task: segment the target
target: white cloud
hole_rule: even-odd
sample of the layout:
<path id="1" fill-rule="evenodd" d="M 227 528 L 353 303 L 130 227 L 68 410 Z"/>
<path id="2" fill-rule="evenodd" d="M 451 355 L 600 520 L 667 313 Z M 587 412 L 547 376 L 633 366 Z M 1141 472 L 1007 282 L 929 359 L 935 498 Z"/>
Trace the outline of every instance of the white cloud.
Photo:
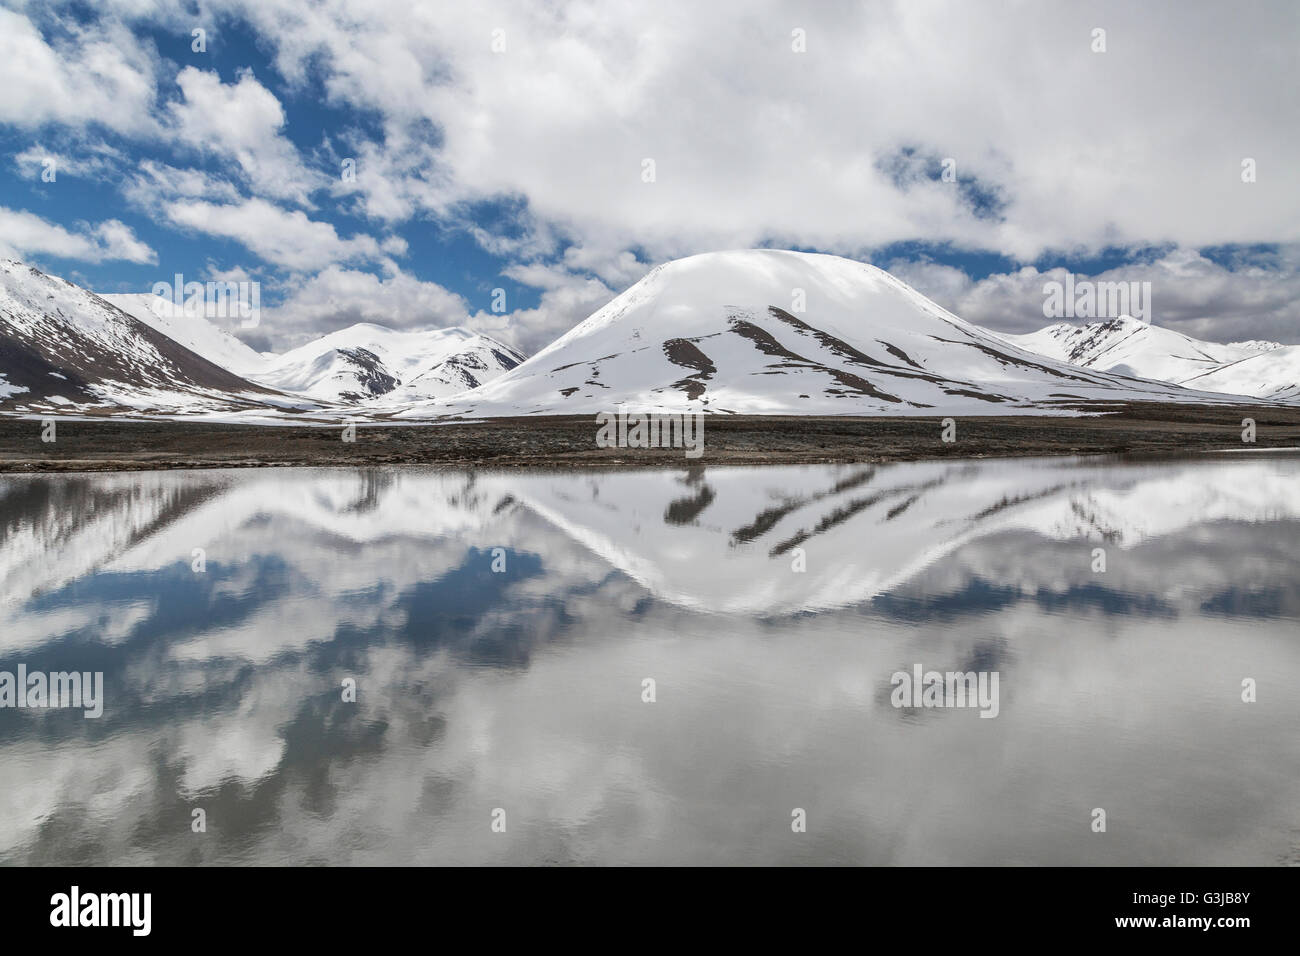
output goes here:
<path id="1" fill-rule="evenodd" d="M 200 169 L 185 169 L 149 160 L 144 160 L 139 163 L 134 175 L 128 179 L 122 189 L 128 200 L 148 211 L 156 210 L 163 201 L 181 198 L 190 199 L 201 199 L 223 202 L 234 202 L 240 198 L 239 190 L 231 183 Z"/>
<path id="2" fill-rule="evenodd" d="M 56 148 L 48 148 L 44 143 L 37 143 L 16 154 L 13 159 L 15 169 L 24 179 L 41 180 L 50 170 L 53 174 L 57 183 L 59 175 L 87 179 L 103 179 L 115 174 L 127 162 L 121 151 L 103 142 L 82 142 L 69 144 Z"/>
<path id="3" fill-rule="evenodd" d="M 386 237 L 381 241 L 380 246 L 383 251 L 390 255 L 400 257 L 406 255 L 409 249 L 409 244 L 405 239 L 397 235 L 391 235 Z"/>
<path id="4" fill-rule="evenodd" d="M 157 263 L 156 252 L 137 238 L 128 226 L 117 220 L 108 220 L 95 224 L 79 224 L 79 231 L 71 231 L 29 212 L 0 207 L 0 255 L 17 259 L 45 255 L 90 262 L 118 260 L 147 264 Z"/>
<path id="5" fill-rule="evenodd" d="M 358 160 L 355 183 L 308 169 L 285 133 L 285 114 L 278 97 L 248 72 L 231 84 L 189 65 L 176 78 L 185 101 L 157 108 L 153 46 L 128 34 L 112 17 L 189 32 L 191 14 L 151 0 L 114 0 L 104 22 L 47 42 L 23 15 L 0 10 L 0 118 L 22 126 L 103 124 L 155 142 L 168 129 L 183 143 L 229 157 L 257 196 L 305 205 L 318 187 L 386 227 L 410 221 L 463 227 L 490 253 L 512 260 L 509 277 L 542 290 L 541 305 L 505 317 L 479 309 L 468 322 L 528 349 L 565 330 L 663 258 L 765 242 L 856 255 L 901 240 L 944 241 L 1030 260 L 1047 250 L 1079 252 L 1117 245 L 1167 244 L 1182 249 L 1223 243 L 1300 242 L 1300 124 L 1300 87 L 1292 81 L 1300 8 L 1281 0 L 1252 5 L 1249 16 L 1208 0 L 1179 3 L 1025 4 L 1000 17 L 977 5 L 895 2 L 804 7 L 775 0 L 663 1 L 649 18 L 640 4 L 573 1 L 558 7 L 517 0 L 425 7 L 402 0 L 204 0 L 205 20 L 247 21 L 266 44 L 291 96 L 318 96 L 364 115 L 367 122 L 322 136 L 327 151 Z M 127 183 L 128 197 L 182 227 L 236 239 L 267 262 L 299 273 L 375 263 L 395 273 L 389 257 L 406 254 L 403 238 L 340 237 L 333 225 L 240 193 L 234 184 L 202 171 L 148 163 Z M 1209 338 L 1296 338 L 1294 260 L 1277 272 L 1223 269 L 1186 251 L 1154 265 L 1156 319 Z M 905 263 L 898 267 L 960 313 L 999 328 L 1040 326 L 1042 276 L 1032 270 L 972 283 L 955 270 Z M 973 184 L 1004 202 L 998 215 L 985 215 L 971 202 Z M 955 159 L 959 186 L 929 179 L 945 156 Z M 893 176 L 888 160 L 912 148 L 907 177 Z M 1091 30 L 1107 29 L 1108 52 L 1092 53 Z M 1258 162 L 1258 182 L 1240 181 L 1245 157 Z M 806 30 L 807 52 L 791 50 L 793 28 Z M 646 158 L 655 160 L 656 182 L 641 181 Z M 505 52 L 491 50 L 495 29 L 504 30 Z"/>
<path id="6" fill-rule="evenodd" d="M 153 73 L 157 57 L 151 46 L 141 43 L 130 31 L 113 21 L 102 21 L 90 27 L 62 24 L 64 38 L 56 43 L 48 43 L 34 23 L 20 12 L 0 7 L 0 122 L 31 129 L 51 122 L 79 126 L 98 124 L 125 133 L 146 133 L 157 126 L 152 112 L 156 91 Z"/>
<path id="7" fill-rule="evenodd" d="M 623 288 L 613 289 L 598 278 L 574 274 L 562 265 L 520 265 L 506 269 L 505 278 L 543 290 L 537 307 L 516 309 L 508 289 L 505 312 L 491 312 L 492 290 L 482 289 L 481 301 L 469 302 L 437 283 L 420 279 L 385 261 L 385 275 L 334 264 L 313 275 L 293 278 L 280 306 L 263 307 L 260 331 L 277 350 L 289 349 L 325 333 L 365 321 L 397 329 L 447 328 L 457 325 L 490 336 L 527 353 L 534 353 L 613 298 Z"/>
<path id="8" fill-rule="evenodd" d="M 386 258 L 377 241 L 369 235 L 341 238 L 331 223 L 309 219 L 301 210 L 288 210 L 261 199 L 248 199 L 239 202 L 220 204 L 198 200 L 174 200 L 164 204 L 164 214 L 177 225 L 207 234 L 233 239 L 268 262 L 296 272 L 315 271 L 340 262 L 380 261 Z"/>
<path id="9" fill-rule="evenodd" d="M 428 143 L 415 138 L 399 127 L 393 127 L 383 144 L 363 140 L 355 145 L 354 154 L 340 157 L 353 160 L 353 179 L 345 181 L 340 177 L 334 185 L 334 192 L 339 195 L 356 195 L 362 215 L 385 222 L 403 222 L 423 211 L 441 215 L 448 215 L 457 197 L 448 173 L 439 166 L 436 149 Z"/>
<path id="10" fill-rule="evenodd" d="M 130 227 L 118 220 L 112 219 L 98 224 L 92 228 L 91 232 L 101 251 L 101 258 L 128 261 L 138 263 L 157 263 L 157 253 L 145 243 L 137 238 Z"/>
<path id="11" fill-rule="evenodd" d="M 204 281 L 227 282 L 245 282 L 254 280 L 257 274 L 241 266 L 235 266 L 228 268 L 222 267 L 209 258 L 206 263 L 206 267 L 203 275 Z"/>
<path id="12" fill-rule="evenodd" d="M 1076 279 L 1116 282 L 1151 282 L 1151 322 L 1209 341 L 1263 339 L 1300 344 L 1300 246 L 1284 247 L 1269 267 L 1245 266 L 1230 270 L 1191 250 L 1175 249 L 1152 263 L 1127 265 L 1090 276 L 1076 275 Z M 1028 267 L 974 281 L 957 269 L 939 264 L 898 260 L 887 264 L 888 270 L 964 319 L 1003 332 L 1028 332 L 1063 320 L 1043 316 L 1045 282 L 1064 280 L 1065 269 L 1041 271 Z"/>
<path id="13" fill-rule="evenodd" d="M 612 299 L 623 287 L 612 288 L 597 277 L 578 275 L 561 265 L 528 264 L 508 267 L 503 274 L 519 283 L 543 290 L 537 307 L 499 314 L 481 310 L 467 323 L 469 327 L 494 337 L 530 354 L 544 347 Z"/>
<path id="14" fill-rule="evenodd" d="M 1300 13 L 1290 3 L 1256 4 L 1248 17 L 1220 5 L 1028 5 L 999 17 L 976 5 L 914 3 L 798 8 L 780 2 L 661 3 L 649 19 L 639 7 L 571 3 L 557 9 L 525 2 L 460 5 L 432 11 L 391 0 L 304 9 L 285 0 L 237 4 L 277 46 L 277 67 L 292 79 L 318 64 L 330 99 L 380 115 L 386 142 L 365 152 L 358 184 L 373 216 L 392 218 L 492 196 L 525 197 L 534 216 L 610 253 L 638 246 L 654 258 L 770 240 L 849 253 L 904 239 L 945 239 L 1031 258 L 1047 248 L 1166 240 L 1186 244 L 1300 240 L 1300 127 L 1278 119 L 1300 113 L 1300 88 L 1290 82 Z M 926 179 L 898 189 L 879 162 L 910 145 L 932 165 L 952 156 L 963 181 L 973 176 L 1006 199 L 1005 221 L 977 216 L 962 189 Z M 1108 53 L 1091 52 L 1091 29 L 1101 22 L 1108 28 Z M 1258 183 L 1241 183 L 1240 160 L 1258 160 Z M 789 34 L 796 25 L 807 31 L 807 53 L 793 53 Z M 640 181 L 644 158 L 656 160 L 657 182 Z M 494 28 L 505 30 L 506 51 L 491 52 Z"/>
<path id="15" fill-rule="evenodd" d="M 466 324 L 467 312 L 464 300 L 436 283 L 424 281 L 399 271 L 382 278 L 372 273 L 332 266 L 296 285 L 281 305 L 271 309 L 263 308 L 262 331 L 272 338 L 280 348 L 290 348 L 325 333 L 361 322 L 370 322 L 397 329 L 443 328 Z"/>
<path id="16" fill-rule="evenodd" d="M 169 104 L 173 131 L 185 142 L 207 153 L 223 157 L 239 165 L 253 191 L 259 194 L 307 205 L 309 193 L 324 184 L 324 178 L 304 166 L 293 143 L 284 137 L 285 115 L 279 100 L 255 79 L 251 71 L 242 71 L 236 84 L 223 84 L 217 74 L 186 66 L 176 77 L 185 100 Z"/>

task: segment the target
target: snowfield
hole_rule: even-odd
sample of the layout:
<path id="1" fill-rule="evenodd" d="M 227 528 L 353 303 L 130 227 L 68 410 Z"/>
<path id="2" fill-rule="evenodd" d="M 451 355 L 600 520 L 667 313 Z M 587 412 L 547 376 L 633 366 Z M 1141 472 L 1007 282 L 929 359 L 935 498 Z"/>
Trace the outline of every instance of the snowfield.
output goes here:
<path id="1" fill-rule="evenodd" d="M 1252 355 L 1235 362 L 1188 379 L 1184 384 L 1198 389 L 1236 394 L 1252 395 L 1274 401 L 1300 401 L 1300 346 L 1284 346 Z"/>
<path id="2" fill-rule="evenodd" d="M 218 319 L 186 312 L 185 308 L 179 308 L 169 299 L 149 293 L 141 294 L 99 294 L 100 298 L 148 325 L 216 365 L 242 376 L 250 376 L 264 368 L 270 356 L 257 352 L 217 323 L 230 320 Z"/>

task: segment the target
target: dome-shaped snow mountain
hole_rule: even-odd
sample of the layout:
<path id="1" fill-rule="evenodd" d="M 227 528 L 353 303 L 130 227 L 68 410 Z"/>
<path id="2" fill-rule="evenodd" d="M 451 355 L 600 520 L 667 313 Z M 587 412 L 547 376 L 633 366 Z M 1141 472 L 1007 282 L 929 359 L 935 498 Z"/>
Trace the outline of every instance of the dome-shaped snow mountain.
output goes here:
<path id="1" fill-rule="evenodd" d="M 404 417 L 590 413 L 625 405 L 640 411 L 845 415 L 972 413 L 990 414 L 1072 407 L 1082 402 L 1135 400 L 1196 400 L 1198 395 L 1167 385 L 1079 368 L 1029 352 L 951 314 L 879 268 L 835 256 L 771 250 L 750 250 L 704 254 L 666 263 L 519 367 L 472 392 L 435 405 L 415 405 L 401 412 Z"/>

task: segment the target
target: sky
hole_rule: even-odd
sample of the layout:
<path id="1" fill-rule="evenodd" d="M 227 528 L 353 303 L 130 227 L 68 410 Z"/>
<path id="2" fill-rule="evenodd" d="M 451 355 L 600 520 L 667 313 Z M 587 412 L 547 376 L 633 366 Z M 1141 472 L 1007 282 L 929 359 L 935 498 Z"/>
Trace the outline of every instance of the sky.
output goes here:
<path id="1" fill-rule="evenodd" d="M 1204 339 L 1300 342 L 1300 11 L 1292 0 L 1217 3 L 891 2 L 792 4 L 765 0 L 421 3 L 416 0 L 102 0 L 83 2 L 0 0 L 0 206 L 0 252 L 100 292 L 147 292 L 159 281 L 259 281 L 263 313 L 256 329 L 231 329 L 257 348 L 283 350 L 362 320 L 405 329 L 462 325 L 533 353 L 667 260 L 713 250 L 764 247 L 835 253 L 884 267 L 967 320 L 1012 333 L 1044 326 L 1045 281 L 1077 278 L 1151 283 L 1151 321 Z"/>

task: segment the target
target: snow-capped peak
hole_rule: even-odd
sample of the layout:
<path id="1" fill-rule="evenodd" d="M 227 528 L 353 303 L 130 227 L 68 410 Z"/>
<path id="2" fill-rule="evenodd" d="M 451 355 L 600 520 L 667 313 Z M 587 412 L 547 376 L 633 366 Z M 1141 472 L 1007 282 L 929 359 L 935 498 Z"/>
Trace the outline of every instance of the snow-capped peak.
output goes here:
<path id="1" fill-rule="evenodd" d="M 1227 343 L 1228 347 L 1241 349 L 1253 352 L 1266 352 L 1285 347 L 1282 343 L 1265 340 L 1247 340 Z"/>
<path id="2" fill-rule="evenodd" d="M 999 413 L 1012 410 L 1066 407 L 1091 400 L 1179 399 L 1178 389 L 1111 376 L 1043 359 L 953 315 L 877 267 L 831 255 L 760 249 L 701 254 L 666 263 L 513 371 L 475 391 L 437 405 L 408 409 L 406 416 L 588 413 L 623 406 L 640 410 L 697 411 L 772 414 L 935 414 L 941 411 Z"/>
<path id="3" fill-rule="evenodd" d="M 1024 335 L 1002 334 L 1004 340 L 1043 355 L 1081 367 L 1175 383 L 1253 354 L 1252 350 L 1241 347 L 1200 341 L 1173 330 L 1153 325 L 1129 315 L 1077 325 L 1058 323 Z"/>
<path id="4" fill-rule="evenodd" d="M 391 329 L 372 323 L 358 323 L 329 334 L 276 357 L 257 373 L 257 379 L 277 389 L 332 402 L 358 403 L 381 400 L 384 405 L 441 398 L 487 382 L 523 361 L 522 354 L 490 338 L 460 327 L 408 331 Z"/>
<path id="5" fill-rule="evenodd" d="M 1152 325 L 1129 315 L 1077 325 L 1061 322 L 1024 335 L 1002 334 L 1003 340 L 1048 357 L 1081 367 L 1167 382 L 1207 391 L 1266 397 L 1278 391 L 1281 385 L 1276 376 L 1285 375 L 1286 362 L 1274 363 L 1273 373 L 1265 377 L 1270 384 L 1269 391 L 1260 391 L 1263 386 L 1246 375 L 1216 376 L 1215 372 L 1281 348 L 1278 343 L 1254 341 L 1223 344 L 1199 340 L 1170 329 Z M 1293 377 L 1289 384 L 1294 387 L 1297 380 Z"/>

